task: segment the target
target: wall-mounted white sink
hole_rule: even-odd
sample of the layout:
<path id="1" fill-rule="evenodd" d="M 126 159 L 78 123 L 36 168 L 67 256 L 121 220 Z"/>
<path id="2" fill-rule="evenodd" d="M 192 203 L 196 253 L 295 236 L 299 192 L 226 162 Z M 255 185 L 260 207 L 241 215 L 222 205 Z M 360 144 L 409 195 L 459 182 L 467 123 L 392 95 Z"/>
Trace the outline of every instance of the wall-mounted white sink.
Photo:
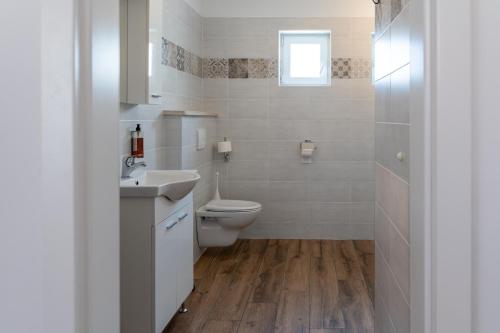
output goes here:
<path id="1" fill-rule="evenodd" d="M 196 170 L 159 170 L 155 171 L 147 171 L 138 177 L 122 180 L 120 183 L 120 197 L 153 197 L 164 196 L 171 200 L 179 200 L 189 194 L 201 177 Z"/>

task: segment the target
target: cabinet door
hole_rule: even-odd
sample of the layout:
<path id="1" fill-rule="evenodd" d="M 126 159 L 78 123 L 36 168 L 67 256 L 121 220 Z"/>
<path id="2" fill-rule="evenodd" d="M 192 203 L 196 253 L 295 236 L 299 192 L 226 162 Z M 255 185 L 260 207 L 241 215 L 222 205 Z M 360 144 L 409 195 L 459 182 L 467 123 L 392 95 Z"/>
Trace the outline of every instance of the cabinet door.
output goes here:
<path id="1" fill-rule="evenodd" d="M 127 6 L 121 10 L 121 25 L 124 32 L 121 45 L 121 61 L 127 63 L 122 66 L 121 76 L 123 80 L 121 83 L 123 87 L 122 92 L 121 101 L 130 104 L 162 104 L 162 48 L 163 44 L 162 40 L 164 8 L 162 0 L 126 0 Z"/>
<path id="2" fill-rule="evenodd" d="M 160 224 L 156 226 L 155 235 L 155 326 L 155 333 L 161 333 L 170 320 L 175 314 L 178 308 L 177 301 L 177 268 L 178 264 L 177 249 L 178 243 L 176 234 L 179 226 L 176 213 Z"/>
<path id="3" fill-rule="evenodd" d="M 177 302 L 179 306 L 185 301 L 192 291 L 194 283 L 193 276 L 193 207 L 191 203 L 176 213 L 179 220 L 178 230 L 176 232 L 176 237 L 178 237 L 178 247 L 176 253 L 178 261 L 177 282 Z"/>
<path id="4" fill-rule="evenodd" d="M 161 104 L 162 92 L 162 82 L 161 77 L 162 71 L 161 67 L 162 55 L 162 41 L 163 21 L 162 16 L 164 15 L 163 4 L 163 0 L 149 0 L 149 33 L 148 56 L 148 70 L 147 74 L 148 80 L 149 100 L 149 104 Z"/>

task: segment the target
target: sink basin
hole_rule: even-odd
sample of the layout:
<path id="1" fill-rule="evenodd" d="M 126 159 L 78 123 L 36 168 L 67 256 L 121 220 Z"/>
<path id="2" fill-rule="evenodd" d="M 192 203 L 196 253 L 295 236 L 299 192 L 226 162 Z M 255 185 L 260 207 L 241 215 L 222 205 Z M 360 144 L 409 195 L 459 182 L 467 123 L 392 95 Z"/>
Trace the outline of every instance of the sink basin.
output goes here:
<path id="1" fill-rule="evenodd" d="M 153 197 L 164 196 L 171 200 L 179 200 L 189 194 L 201 177 L 196 170 L 159 170 L 157 171 L 147 171 L 143 174 L 137 177 L 123 180 L 120 183 L 120 197 Z"/>

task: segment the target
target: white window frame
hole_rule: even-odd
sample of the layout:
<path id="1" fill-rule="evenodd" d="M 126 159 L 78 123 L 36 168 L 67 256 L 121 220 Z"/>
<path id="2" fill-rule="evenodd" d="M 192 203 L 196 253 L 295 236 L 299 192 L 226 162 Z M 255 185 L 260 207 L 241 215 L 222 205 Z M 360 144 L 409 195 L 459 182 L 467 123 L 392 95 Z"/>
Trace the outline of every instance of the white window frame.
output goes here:
<path id="1" fill-rule="evenodd" d="M 284 30 L 279 32 L 279 86 L 331 86 L 331 30 Z M 290 47 L 292 43 L 304 43 L 302 44 L 312 43 L 321 45 L 321 57 L 325 63 L 325 69 L 322 76 L 319 78 L 294 78 L 290 76 L 290 64 L 291 60 L 290 53 Z"/>

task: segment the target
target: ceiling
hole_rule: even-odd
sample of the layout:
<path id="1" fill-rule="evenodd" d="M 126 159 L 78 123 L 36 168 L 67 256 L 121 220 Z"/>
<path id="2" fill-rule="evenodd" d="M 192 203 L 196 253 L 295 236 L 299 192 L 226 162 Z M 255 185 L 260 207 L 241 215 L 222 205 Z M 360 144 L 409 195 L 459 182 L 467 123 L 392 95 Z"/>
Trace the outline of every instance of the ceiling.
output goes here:
<path id="1" fill-rule="evenodd" d="M 372 0 L 185 0 L 203 16 L 208 17 L 374 17 L 374 6 Z"/>

